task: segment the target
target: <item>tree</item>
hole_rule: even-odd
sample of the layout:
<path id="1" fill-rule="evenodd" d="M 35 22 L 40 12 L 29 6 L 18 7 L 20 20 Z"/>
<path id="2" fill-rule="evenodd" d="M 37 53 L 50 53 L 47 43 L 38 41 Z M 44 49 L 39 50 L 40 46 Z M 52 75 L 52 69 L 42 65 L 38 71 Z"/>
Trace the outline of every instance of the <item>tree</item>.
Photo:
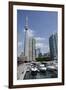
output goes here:
<path id="1" fill-rule="evenodd" d="M 40 57 L 36 58 L 36 61 L 41 61 L 39 62 L 46 61 L 50 61 L 50 57 Z"/>

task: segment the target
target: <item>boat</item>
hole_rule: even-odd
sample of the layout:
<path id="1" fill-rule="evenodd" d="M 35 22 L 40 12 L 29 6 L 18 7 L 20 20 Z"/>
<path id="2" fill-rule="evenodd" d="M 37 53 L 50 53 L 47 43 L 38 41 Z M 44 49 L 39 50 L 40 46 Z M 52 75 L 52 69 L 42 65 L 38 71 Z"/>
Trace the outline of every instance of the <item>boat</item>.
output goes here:
<path id="1" fill-rule="evenodd" d="M 38 71 L 38 68 L 36 66 L 32 66 L 30 70 L 32 75 L 36 75 Z"/>
<path id="2" fill-rule="evenodd" d="M 47 69 L 44 64 L 40 64 L 39 67 L 40 72 L 45 72 Z"/>
<path id="3" fill-rule="evenodd" d="M 50 66 L 51 65 L 47 66 L 47 70 L 50 71 L 57 71 L 57 68 L 54 66 L 52 65 Z"/>

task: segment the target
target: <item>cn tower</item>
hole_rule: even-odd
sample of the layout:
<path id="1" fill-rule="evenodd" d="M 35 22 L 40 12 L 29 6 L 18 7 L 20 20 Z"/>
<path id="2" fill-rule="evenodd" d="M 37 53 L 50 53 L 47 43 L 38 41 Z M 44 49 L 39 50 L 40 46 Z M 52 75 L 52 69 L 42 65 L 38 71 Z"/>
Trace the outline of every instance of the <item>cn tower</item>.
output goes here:
<path id="1" fill-rule="evenodd" d="M 28 17 L 26 15 L 26 20 L 25 27 L 25 31 L 24 44 L 24 55 L 27 59 L 28 62 L 29 60 L 29 42 L 28 29 L 29 29 L 28 26 Z"/>

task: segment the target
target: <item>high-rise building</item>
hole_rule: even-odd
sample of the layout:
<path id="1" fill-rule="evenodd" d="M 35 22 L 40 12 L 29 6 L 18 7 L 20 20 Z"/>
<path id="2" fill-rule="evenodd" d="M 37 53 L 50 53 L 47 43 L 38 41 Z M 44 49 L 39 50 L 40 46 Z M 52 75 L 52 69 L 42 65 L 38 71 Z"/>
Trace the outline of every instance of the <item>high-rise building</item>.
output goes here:
<path id="1" fill-rule="evenodd" d="M 49 43 L 50 51 L 50 55 L 52 60 L 57 60 L 58 58 L 58 47 L 57 49 L 58 43 L 58 37 L 56 32 L 55 34 L 51 35 L 49 39 Z"/>
<path id="2" fill-rule="evenodd" d="M 55 40 L 56 52 L 56 57 L 58 60 L 58 37 L 56 32 L 55 35 Z"/>
<path id="3" fill-rule="evenodd" d="M 34 37 L 30 37 L 32 38 L 29 38 L 29 60 L 32 61 L 33 60 L 34 62 L 35 58 L 35 45 L 36 41 L 35 41 Z"/>
<path id="4" fill-rule="evenodd" d="M 32 60 L 36 61 L 35 60 L 35 51 L 36 45 L 36 41 L 33 37 L 32 42 Z"/>
<path id="5" fill-rule="evenodd" d="M 36 48 L 35 51 L 36 58 L 38 58 L 40 53 L 41 53 L 40 50 L 40 48 Z"/>
<path id="6" fill-rule="evenodd" d="M 29 38 L 29 61 L 32 61 L 32 38 L 33 37 Z"/>

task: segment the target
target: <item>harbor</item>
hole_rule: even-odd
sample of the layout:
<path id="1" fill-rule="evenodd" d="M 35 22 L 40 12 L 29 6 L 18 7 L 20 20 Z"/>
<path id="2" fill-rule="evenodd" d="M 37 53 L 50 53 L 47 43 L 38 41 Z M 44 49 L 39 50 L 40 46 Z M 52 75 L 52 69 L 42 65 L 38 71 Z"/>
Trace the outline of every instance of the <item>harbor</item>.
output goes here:
<path id="1" fill-rule="evenodd" d="M 18 70 L 17 75 L 18 75 L 17 79 L 20 80 L 34 79 L 40 79 L 53 78 L 57 78 L 58 76 L 57 77 L 58 73 L 58 70 L 57 63 L 53 62 L 46 62 L 42 63 L 38 62 L 30 62 L 32 63 L 28 63 L 20 64 L 18 67 L 18 68 L 17 72 Z"/>

